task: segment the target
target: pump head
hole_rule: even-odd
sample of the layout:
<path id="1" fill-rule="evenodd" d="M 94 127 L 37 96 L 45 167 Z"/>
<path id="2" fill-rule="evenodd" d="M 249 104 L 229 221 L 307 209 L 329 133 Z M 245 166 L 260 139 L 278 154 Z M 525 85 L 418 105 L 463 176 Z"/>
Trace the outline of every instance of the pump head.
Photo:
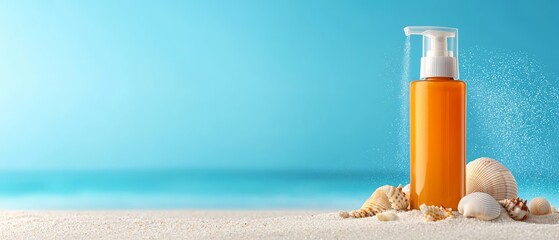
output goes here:
<path id="1" fill-rule="evenodd" d="M 459 76 L 458 65 L 458 29 L 445 27 L 423 26 L 409 26 L 404 28 L 405 36 L 416 35 L 423 35 L 423 52 L 421 62 L 420 78 L 423 79 L 430 77 L 450 77 L 457 80 Z"/>

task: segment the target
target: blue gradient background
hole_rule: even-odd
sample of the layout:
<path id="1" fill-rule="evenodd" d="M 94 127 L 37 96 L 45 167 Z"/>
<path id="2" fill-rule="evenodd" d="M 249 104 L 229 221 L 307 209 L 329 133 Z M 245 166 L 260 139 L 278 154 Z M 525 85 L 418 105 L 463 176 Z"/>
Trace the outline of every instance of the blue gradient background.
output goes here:
<path id="1" fill-rule="evenodd" d="M 450 4 L 446 1 L 244 1 L 0 1 L 0 171 L 4 172 L 0 186 L 0 197 L 33 196 L 38 193 L 55 195 L 109 192 L 157 195 L 173 183 L 184 181 L 192 188 L 171 188 L 168 192 L 201 192 L 223 188 L 223 182 L 212 185 L 205 180 L 160 180 L 169 176 L 165 171 L 186 171 L 176 176 L 191 176 L 190 172 L 209 171 L 206 175 L 239 180 L 246 174 L 215 174 L 210 171 L 243 172 L 275 172 L 291 180 L 294 172 L 313 172 L 326 179 L 333 174 L 343 180 L 359 172 L 358 200 L 369 194 L 368 173 L 385 170 L 405 172 L 398 180 L 405 181 L 406 170 L 396 161 L 399 141 L 395 124 L 400 118 L 399 84 L 404 40 L 403 27 L 409 25 L 436 25 L 460 28 L 460 51 L 468 52 L 475 48 L 522 53 L 540 63 L 541 71 L 550 74 L 550 85 L 559 86 L 556 74 L 559 68 L 556 26 L 559 21 L 558 4 L 551 2 L 515 1 L 463 1 Z M 512 162 L 511 171 L 539 173 L 555 180 L 559 161 L 531 162 L 533 168 L 521 167 L 523 159 L 504 159 Z M 471 147 L 483 144 L 483 139 L 470 136 L 473 126 L 468 133 L 468 160 L 481 156 L 501 157 L 490 148 Z M 411 79 L 419 76 L 419 42 L 413 41 L 412 46 Z M 291 207 L 289 191 L 307 178 L 303 177 L 287 187 L 277 183 L 277 193 L 287 192 L 281 203 Z M 546 153 L 550 159 L 559 159 L 559 147 L 554 139 L 552 151 Z M 88 172 L 93 180 L 75 181 L 75 172 Z M 300 191 L 322 191 L 327 183 L 321 182 Z M 132 172 L 133 177 L 112 178 L 106 185 L 104 174 L 123 176 Z M 150 207 L 165 207 L 165 201 L 154 200 Z M 558 132 L 554 124 L 544 126 L 546 132 Z M 69 175 L 67 179 L 51 180 L 61 172 Z M 126 183 L 120 188 L 107 187 L 120 180 Z M 158 183 L 151 188 L 133 187 L 151 182 Z M 200 207 L 195 204 L 170 205 L 182 207 Z M 234 185 L 245 190 L 246 181 Z M 470 55 L 470 63 L 476 63 L 476 55 Z M 484 116 L 468 116 L 472 122 Z M 87 182 L 98 182 L 93 188 Z M 263 190 L 255 186 L 254 193 Z M 159 174 L 141 174 L 155 171 Z M 471 74 L 462 79 L 474 78 Z"/>

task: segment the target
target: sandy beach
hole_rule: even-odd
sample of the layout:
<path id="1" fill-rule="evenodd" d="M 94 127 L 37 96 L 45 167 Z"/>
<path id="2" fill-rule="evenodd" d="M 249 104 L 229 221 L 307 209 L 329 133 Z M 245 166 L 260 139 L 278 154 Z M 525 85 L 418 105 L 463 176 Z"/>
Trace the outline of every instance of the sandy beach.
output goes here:
<path id="1" fill-rule="evenodd" d="M 336 212 L 306 211 L 192 211 L 188 210 L 170 211 L 145 211 L 4 211 L 0 213 L 0 239 L 277 239 L 281 238 L 294 239 L 498 239 L 559 239 L 559 213 L 543 216 L 532 216 L 524 222 L 517 222 L 502 213 L 500 218 L 490 222 L 486 222 L 474 219 L 466 219 L 460 216 L 453 219 L 437 222 L 424 222 L 418 211 L 398 212 L 399 220 L 392 222 L 379 222 L 376 217 L 360 219 L 341 219 Z"/>

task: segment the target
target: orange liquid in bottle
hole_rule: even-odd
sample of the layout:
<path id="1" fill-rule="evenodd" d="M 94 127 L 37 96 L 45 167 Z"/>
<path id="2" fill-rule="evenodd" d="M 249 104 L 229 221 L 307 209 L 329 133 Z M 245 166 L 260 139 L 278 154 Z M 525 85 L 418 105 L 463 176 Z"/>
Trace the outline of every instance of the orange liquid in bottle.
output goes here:
<path id="1" fill-rule="evenodd" d="M 466 86 L 464 82 L 443 77 L 434 77 L 412 82 L 410 86 L 410 157 L 411 162 L 410 205 L 412 209 L 418 209 L 421 204 L 442 206 L 456 210 L 459 202 L 465 193 L 465 146 L 466 106 Z"/>

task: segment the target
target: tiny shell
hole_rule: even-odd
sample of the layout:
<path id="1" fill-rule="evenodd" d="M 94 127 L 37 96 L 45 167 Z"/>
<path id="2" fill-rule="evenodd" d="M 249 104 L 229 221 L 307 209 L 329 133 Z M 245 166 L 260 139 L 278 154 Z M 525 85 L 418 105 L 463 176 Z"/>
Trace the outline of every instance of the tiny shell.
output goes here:
<path id="1" fill-rule="evenodd" d="M 499 202 L 505 209 L 508 213 L 511 218 L 518 221 L 525 220 L 528 216 L 529 212 L 528 207 L 526 203 L 527 201 L 517 197 L 518 198 L 511 199 L 507 199 L 499 201 Z"/>
<path id="2" fill-rule="evenodd" d="M 458 207 L 458 211 L 465 217 L 474 217 L 478 219 L 489 221 L 495 219 L 499 217 L 501 212 L 501 205 L 490 195 L 486 193 L 479 192 L 475 192 L 465 196 L 460 201 Z"/>
<path id="3" fill-rule="evenodd" d="M 399 218 L 395 213 L 389 212 L 383 212 L 376 215 L 378 220 L 381 221 L 395 221 L 399 219 Z"/>
<path id="4" fill-rule="evenodd" d="M 442 207 L 438 206 L 427 206 L 426 204 L 422 204 L 421 206 L 420 204 L 420 210 L 423 215 L 425 221 L 437 221 L 442 220 L 453 217 L 452 211 L 451 207 L 446 209 Z"/>
<path id="5" fill-rule="evenodd" d="M 541 197 L 538 197 L 533 199 L 528 203 L 528 207 L 529 209 L 531 214 L 536 215 L 544 215 L 551 214 L 552 212 L 552 208 L 550 204 L 545 198 Z"/>
<path id="6" fill-rule="evenodd" d="M 346 211 L 339 211 L 339 216 L 343 218 L 349 218 L 350 216 L 350 214 Z"/>
<path id="7" fill-rule="evenodd" d="M 483 157 L 485 158 L 479 158 L 467 164 L 466 169 L 466 193 L 468 194 L 476 192 L 483 192 L 488 194 L 498 201 L 505 199 L 512 199 L 516 197 L 518 193 L 517 186 L 515 179 L 511 172 L 502 164 L 496 160 Z"/>

